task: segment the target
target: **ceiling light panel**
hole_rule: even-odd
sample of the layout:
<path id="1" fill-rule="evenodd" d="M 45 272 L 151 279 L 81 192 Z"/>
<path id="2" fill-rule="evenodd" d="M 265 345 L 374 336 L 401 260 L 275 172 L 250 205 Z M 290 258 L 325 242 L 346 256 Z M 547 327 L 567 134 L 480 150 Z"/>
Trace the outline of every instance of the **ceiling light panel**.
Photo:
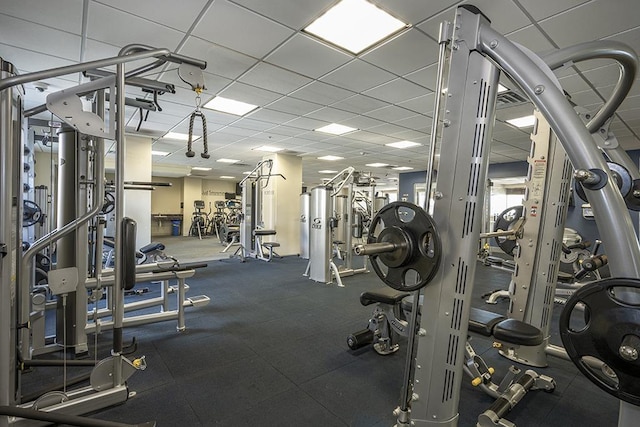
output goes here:
<path id="1" fill-rule="evenodd" d="M 527 115 L 529 116 L 525 116 L 517 118 L 506 120 L 507 122 L 508 123 L 519 128 L 529 127 L 534 125 L 535 123 L 535 116 L 531 115 Z"/>
<path id="2" fill-rule="evenodd" d="M 385 163 L 369 163 L 371 164 L 366 164 L 367 167 L 384 167 L 389 165 Z"/>
<path id="3" fill-rule="evenodd" d="M 283 150 L 283 148 L 265 145 L 263 146 L 252 149 L 256 151 L 271 152 L 278 152 Z"/>
<path id="4" fill-rule="evenodd" d="M 235 159 L 233 159 L 221 158 L 216 161 L 218 162 L 232 164 L 237 163 L 240 161 Z"/>
<path id="5" fill-rule="evenodd" d="M 151 153 L 152 155 L 159 156 L 165 156 L 169 154 L 169 152 L 162 151 L 158 151 L 152 150 Z"/>
<path id="6" fill-rule="evenodd" d="M 332 123 L 323 127 L 315 129 L 315 131 L 337 135 L 342 135 L 356 130 L 358 129 L 347 126 L 341 125 L 336 123 Z"/>
<path id="7" fill-rule="evenodd" d="M 408 141 L 404 140 L 406 141 L 401 141 L 390 143 L 384 144 L 387 146 L 394 148 L 404 149 L 421 145 L 422 144 L 411 141 Z"/>
<path id="8" fill-rule="evenodd" d="M 327 156 L 318 157 L 319 160 L 323 160 L 332 161 L 341 160 L 345 158 L 343 157 L 336 156 L 330 155 L 325 155 Z"/>
<path id="9" fill-rule="evenodd" d="M 394 167 L 393 170 L 402 171 L 413 170 L 414 168 L 412 167 L 404 166 L 400 166 L 398 167 Z"/>
<path id="10" fill-rule="evenodd" d="M 188 134 L 176 132 L 169 132 L 162 137 L 163 138 L 177 140 L 184 141 L 188 141 Z M 197 139 L 201 137 L 198 135 L 192 135 L 192 141 Z"/>
<path id="11" fill-rule="evenodd" d="M 209 171 L 213 169 L 209 167 L 208 167 L 192 167 L 191 170 L 200 171 Z"/>
<path id="12" fill-rule="evenodd" d="M 368 48 L 402 29 L 407 27 L 407 25 L 376 6 L 364 0 L 343 0 L 309 25 L 304 31 L 314 35 L 330 43 L 347 50 L 356 55 Z"/>
<path id="13" fill-rule="evenodd" d="M 251 104 L 227 98 L 216 96 L 202 107 L 205 108 L 224 112 L 240 116 L 246 115 L 248 113 L 258 108 L 258 106 Z"/>

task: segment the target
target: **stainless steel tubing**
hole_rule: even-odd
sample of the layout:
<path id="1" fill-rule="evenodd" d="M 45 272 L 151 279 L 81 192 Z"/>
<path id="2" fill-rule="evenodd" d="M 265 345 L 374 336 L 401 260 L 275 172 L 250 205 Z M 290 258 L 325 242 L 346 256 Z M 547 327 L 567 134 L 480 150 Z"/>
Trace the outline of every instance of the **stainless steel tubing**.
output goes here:
<path id="1" fill-rule="evenodd" d="M 354 246 L 353 251 L 355 255 L 359 256 L 380 254 L 381 253 L 387 253 L 392 252 L 398 249 L 407 247 L 404 245 L 387 242 L 382 242 L 379 243 L 358 244 Z"/>

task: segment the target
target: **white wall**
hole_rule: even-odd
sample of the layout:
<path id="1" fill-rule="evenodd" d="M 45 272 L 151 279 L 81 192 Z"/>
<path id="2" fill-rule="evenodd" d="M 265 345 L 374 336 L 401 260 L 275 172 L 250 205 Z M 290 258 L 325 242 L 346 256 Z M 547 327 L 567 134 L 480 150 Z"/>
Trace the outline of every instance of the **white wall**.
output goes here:
<path id="1" fill-rule="evenodd" d="M 124 176 L 124 181 L 133 181 L 150 182 L 152 179 L 151 169 L 152 171 L 151 139 L 134 136 L 126 136 L 126 146 Z M 151 242 L 151 191 L 145 190 L 125 190 L 124 197 L 124 216 L 134 219 L 137 224 L 137 238 L 136 247 L 141 247 Z"/>

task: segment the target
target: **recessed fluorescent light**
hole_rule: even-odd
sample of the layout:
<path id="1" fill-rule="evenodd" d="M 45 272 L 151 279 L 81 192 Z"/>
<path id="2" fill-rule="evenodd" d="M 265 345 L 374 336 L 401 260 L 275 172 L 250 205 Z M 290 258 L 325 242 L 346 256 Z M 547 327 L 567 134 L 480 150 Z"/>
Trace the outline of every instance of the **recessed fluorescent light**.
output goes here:
<path id="1" fill-rule="evenodd" d="M 533 126 L 535 122 L 535 117 L 532 115 L 528 115 L 530 116 L 525 116 L 513 119 L 507 120 L 506 121 L 510 124 L 517 127 L 521 128 L 526 127 Z"/>
<path id="2" fill-rule="evenodd" d="M 387 146 L 395 148 L 403 149 L 416 146 L 420 146 L 422 144 L 411 141 L 403 140 L 405 141 L 401 141 L 390 143 L 384 144 Z"/>
<path id="3" fill-rule="evenodd" d="M 228 176 L 225 175 L 221 176 L 220 177 L 220 178 L 225 179 L 233 179 L 236 177 L 232 176 Z"/>
<path id="4" fill-rule="evenodd" d="M 381 167 L 388 166 L 388 164 L 384 163 L 369 163 L 371 164 L 366 164 L 367 167 Z"/>
<path id="5" fill-rule="evenodd" d="M 169 154 L 169 152 L 159 151 L 152 150 L 151 153 L 153 155 L 161 156 L 165 156 Z"/>
<path id="6" fill-rule="evenodd" d="M 272 152 L 278 152 L 283 150 L 283 148 L 276 147 L 264 145 L 266 146 L 264 146 L 258 147 L 253 149 L 257 151 Z"/>
<path id="7" fill-rule="evenodd" d="M 239 161 L 240 160 L 231 159 L 221 158 L 217 160 L 217 162 L 233 164 L 234 163 L 238 163 Z"/>
<path id="8" fill-rule="evenodd" d="M 373 45 L 408 26 L 371 3 L 364 0 L 343 0 L 330 9 L 303 30 L 351 52 L 356 55 Z"/>
<path id="9" fill-rule="evenodd" d="M 241 173 L 243 173 L 243 175 L 248 175 L 252 173 L 251 171 L 246 171 Z"/>
<path id="10" fill-rule="evenodd" d="M 334 174 L 338 172 L 339 171 L 331 170 L 322 170 L 318 171 L 318 173 L 325 174 Z"/>
<path id="11" fill-rule="evenodd" d="M 188 134 L 175 132 L 169 132 L 162 137 L 164 138 L 178 140 L 184 141 L 188 141 Z M 192 135 L 192 141 L 197 139 L 201 137 L 198 135 Z"/>
<path id="12" fill-rule="evenodd" d="M 357 130 L 358 129 L 354 128 L 334 123 L 331 124 L 314 130 L 317 131 L 336 135 L 340 135 Z"/>
<path id="13" fill-rule="evenodd" d="M 397 166 L 399 167 L 394 167 L 393 170 L 403 171 L 407 170 L 411 170 L 415 168 L 411 167 L 405 166 Z"/>
<path id="14" fill-rule="evenodd" d="M 259 107 L 258 106 L 251 104 L 222 97 L 216 96 L 211 100 L 204 105 L 203 108 L 211 109 L 228 113 L 236 115 L 242 116 Z"/>
<path id="15" fill-rule="evenodd" d="M 318 157 L 319 160 L 325 160 L 332 161 L 345 159 L 342 157 L 330 155 L 325 155 L 327 156 Z"/>
<path id="16" fill-rule="evenodd" d="M 502 93 L 510 90 L 506 87 L 501 84 L 498 85 L 498 89 L 497 93 Z"/>
<path id="17" fill-rule="evenodd" d="M 191 170 L 204 171 L 209 171 L 213 168 L 209 167 L 192 167 Z"/>

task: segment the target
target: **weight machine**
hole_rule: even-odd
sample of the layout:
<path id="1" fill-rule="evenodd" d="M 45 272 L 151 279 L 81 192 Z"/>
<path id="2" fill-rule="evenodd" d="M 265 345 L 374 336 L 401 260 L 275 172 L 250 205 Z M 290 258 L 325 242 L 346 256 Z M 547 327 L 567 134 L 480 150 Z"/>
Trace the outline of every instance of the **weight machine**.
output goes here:
<path id="1" fill-rule="evenodd" d="M 78 425 L 126 425 L 82 419 L 76 415 L 94 411 L 126 401 L 131 396 L 125 382 L 134 372 L 145 368 L 144 356 L 132 361 L 125 357 L 122 331 L 123 311 L 123 290 L 135 284 L 135 222 L 124 217 L 123 203 L 125 152 L 125 83 L 127 79 L 170 62 L 179 64 L 179 74 L 186 81 L 203 89 L 202 70 L 207 67 L 205 62 L 170 52 L 166 49 L 156 49 L 142 45 L 130 45 L 123 48 L 116 57 L 72 65 L 18 76 L 12 64 L 0 59 L 0 209 L 0 246 L 2 253 L 0 266 L 0 426 L 29 426 L 42 425 L 42 421 Z M 86 223 L 98 213 L 102 206 L 104 186 L 104 138 L 115 139 L 118 148 L 116 158 L 116 226 L 115 241 L 117 246 L 114 276 L 113 343 L 111 356 L 100 361 L 92 372 L 90 385 L 76 390 L 66 390 L 46 395 L 34 402 L 23 402 L 18 361 L 30 357 L 32 324 L 30 320 L 33 277 L 33 261 L 37 253 L 52 242 L 75 249 L 76 241 L 86 241 Z M 22 184 L 16 165 L 22 164 L 22 118 L 47 110 L 64 119 L 71 128 L 70 141 L 59 149 L 71 160 L 72 149 L 79 147 L 78 132 L 93 157 L 93 166 L 85 177 L 78 197 L 86 197 L 91 202 L 76 217 L 67 212 L 58 216 L 58 228 L 39 238 L 26 251 L 21 250 Z M 87 273 L 87 257 L 69 257 L 49 272 L 49 286 L 54 294 L 59 295 L 63 321 L 71 312 L 78 321 L 86 317 L 86 293 L 83 280 Z M 21 84 L 112 65 L 116 65 L 116 74 L 48 95 L 47 104 L 24 112 Z M 72 322 L 64 321 L 62 327 L 64 366 L 71 363 L 66 360 L 67 348 L 83 349 L 87 341 L 76 340 L 85 332 Z M 95 113 L 84 111 L 78 97 L 97 92 Z M 126 73 L 124 64 L 129 61 L 153 59 L 153 63 Z M 109 90 L 111 118 L 105 123 L 105 89 Z M 65 181 L 74 175 L 70 173 L 60 180 Z M 92 189 L 92 198 L 88 198 L 88 188 Z"/>
<path id="2" fill-rule="evenodd" d="M 573 295 L 561 317 L 561 335 L 569 356 L 585 375 L 603 389 L 621 399 L 619 427 L 635 425 L 640 414 L 638 406 L 637 355 L 640 350 L 637 328 L 638 290 L 640 286 L 640 249 L 623 196 L 609 174 L 607 164 L 590 132 L 600 127 L 619 105 L 633 82 L 637 58 L 626 46 L 612 42 L 586 43 L 546 57 L 546 63 L 525 48 L 514 44 L 491 28 L 489 20 L 475 6 L 463 5 L 456 9 L 454 24 L 442 23 L 439 35 L 439 57 L 433 127 L 426 188 L 430 190 L 438 131 L 442 146 L 455 155 L 440 157 L 436 185 L 433 191 L 433 234 L 439 234 L 441 253 L 429 255 L 431 240 L 396 213 L 384 216 L 385 231 L 370 237 L 362 249 L 372 256 L 372 263 L 381 261 L 379 276 L 397 290 L 414 292 L 404 383 L 397 415 L 397 426 L 457 426 L 458 409 L 478 244 L 481 230 L 486 177 L 500 70 L 520 86 L 540 112 L 533 133 L 534 143 L 547 135 L 542 116 L 547 121 L 576 171 L 572 175 L 584 188 L 604 242 L 614 242 L 607 247 L 612 275 L 629 279 L 612 279 L 585 286 Z M 561 64 L 593 56 L 594 52 L 623 62 L 620 80 L 613 95 L 585 125 L 566 98 L 551 71 L 556 60 Z M 536 242 L 556 242 L 551 246 L 543 246 L 554 256 L 539 260 L 535 273 L 542 277 L 534 295 L 548 295 L 548 277 L 556 270 L 561 246 L 556 223 L 563 222 L 564 204 L 540 211 L 531 187 L 528 214 L 553 223 Z M 482 416 L 483 425 L 503 425 L 502 417 L 522 395 L 517 393 L 496 401 Z M 590 307 L 590 321 L 581 331 L 569 326 L 569 314 L 579 301 Z M 585 359 L 594 357 L 607 364 L 617 380 L 608 382 L 590 371 Z M 564 156 L 554 156 L 553 173 L 570 181 L 572 173 Z M 511 318 L 514 332 L 519 333 L 532 325 Z M 568 185 L 556 185 L 554 199 L 561 200 Z M 419 295 L 424 286 L 424 304 L 418 321 Z M 624 320 L 615 318 L 616 309 L 624 311 Z M 544 309 L 536 308 L 537 316 L 548 316 Z M 532 177 L 537 179 L 539 169 L 532 165 Z M 638 199 L 640 192 L 632 191 L 631 197 Z M 515 289 L 531 293 L 528 287 Z M 446 102 L 440 108 L 441 96 Z M 599 304 L 596 295 L 605 301 Z"/>
<path id="3" fill-rule="evenodd" d="M 352 166 L 340 172 L 327 182 L 312 189 L 309 204 L 309 260 L 304 275 L 315 281 L 323 283 L 331 283 L 334 277 L 339 287 L 344 286 L 341 279 L 355 274 L 368 272 L 365 258 L 361 267 L 354 267 L 354 239 L 362 239 L 371 220 L 386 199 L 376 197 L 374 177 L 356 171 Z M 335 258 L 342 261 L 336 265 Z M 303 197 L 303 208 L 305 200 Z"/>
<path id="4" fill-rule="evenodd" d="M 264 222 L 262 218 L 263 190 L 267 187 L 272 176 L 277 176 L 286 179 L 282 174 L 272 174 L 273 159 L 259 161 L 255 167 L 239 184 L 242 188 L 242 203 L 239 233 L 240 245 L 231 257 L 239 257 L 243 262 L 248 257 L 270 262 L 274 256 L 280 256 L 273 250 L 281 245 L 274 241 L 263 241 L 268 236 L 276 236 L 276 230 L 264 228 Z"/>

